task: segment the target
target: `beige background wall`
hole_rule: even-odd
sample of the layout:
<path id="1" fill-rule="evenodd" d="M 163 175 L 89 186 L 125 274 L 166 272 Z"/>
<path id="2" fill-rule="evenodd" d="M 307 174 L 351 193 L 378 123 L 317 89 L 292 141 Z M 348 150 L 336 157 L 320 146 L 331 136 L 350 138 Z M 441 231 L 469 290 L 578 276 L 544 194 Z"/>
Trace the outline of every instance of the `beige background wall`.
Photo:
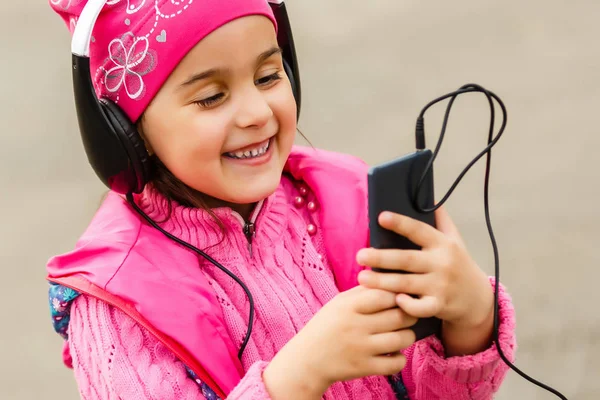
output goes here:
<path id="1" fill-rule="evenodd" d="M 598 161 L 600 89 L 599 2 L 591 0 L 420 1 L 412 0 L 289 0 L 289 4 L 301 65 L 304 98 L 301 127 L 315 146 L 357 154 L 372 164 L 411 151 L 413 144 L 413 126 L 417 113 L 428 100 L 473 81 L 494 90 L 506 103 L 509 113 L 508 130 L 494 152 L 491 197 L 492 216 L 500 250 L 503 283 L 510 289 L 518 311 L 519 367 L 564 392 L 570 399 L 589 400 L 600 397 L 600 292 L 597 288 L 600 266 L 597 199 L 600 185 Z M 0 333 L 0 399 L 77 399 L 71 372 L 60 365 L 60 341 L 51 328 L 46 297 L 45 262 L 50 255 L 70 249 L 90 219 L 104 190 L 88 167 L 78 136 L 71 93 L 69 33 L 43 0 L 4 1 L 0 20 L 2 133 L 0 151 L 0 247 L 2 319 Z M 485 145 L 488 112 L 481 96 L 465 96 L 458 101 L 446 142 L 436 168 L 437 192 L 444 191 L 464 165 Z M 447 205 L 477 261 L 491 274 L 494 261 L 483 217 L 482 194 L 483 170 L 481 165 L 470 173 Z M 502 400 L 555 398 L 511 373 L 497 398 Z M 439 132 L 440 107 L 426 119 L 430 146 Z"/>

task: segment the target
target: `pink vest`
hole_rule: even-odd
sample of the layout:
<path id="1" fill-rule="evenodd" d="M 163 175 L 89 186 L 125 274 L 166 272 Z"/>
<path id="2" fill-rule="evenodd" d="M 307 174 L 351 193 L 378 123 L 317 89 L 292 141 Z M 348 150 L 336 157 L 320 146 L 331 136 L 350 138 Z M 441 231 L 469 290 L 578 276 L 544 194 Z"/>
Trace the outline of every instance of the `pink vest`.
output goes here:
<path id="1" fill-rule="evenodd" d="M 48 264 L 48 280 L 98 298 L 120 309 L 152 333 L 221 398 L 225 397 L 243 377 L 243 368 L 237 357 L 237 347 L 228 336 L 221 309 L 213 290 L 199 268 L 189 268 L 198 265 L 197 255 L 170 240 L 140 219 L 139 215 L 118 194 L 110 193 L 72 252 L 52 258 Z M 327 257 L 330 262 L 339 290 L 344 291 L 356 285 L 356 277 L 361 268 L 355 261 L 356 251 L 368 245 L 367 165 L 352 156 L 295 146 L 284 169 L 297 180 L 303 181 L 315 195 L 319 203 L 319 216 Z"/>

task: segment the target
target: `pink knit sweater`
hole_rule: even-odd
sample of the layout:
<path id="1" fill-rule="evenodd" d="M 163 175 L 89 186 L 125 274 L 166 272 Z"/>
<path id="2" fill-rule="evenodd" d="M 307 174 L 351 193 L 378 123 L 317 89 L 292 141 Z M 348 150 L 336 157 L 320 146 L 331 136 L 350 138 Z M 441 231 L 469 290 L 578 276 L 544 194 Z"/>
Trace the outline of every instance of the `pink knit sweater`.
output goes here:
<path id="1" fill-rule="evenodd" d="M 269 395 L 262 381 L 262 371 L 275 354 L 302 328 L 321 307 L 338 293 L 332 274 L 325 259 L 323 245 L 313 207 L 299 207 L 294 202 L 298 189 L 285 177 L 278 191 L 267 200 L 256 214 L 256 234 L 252 243 L 252 256 L 248 250 L 248 242 L 242 232 L 240 220 L 227 209 L 216 209 L 215 213 L 226 223 L 228 238 L 223 241 L 209 218 L 200 211 L 175 206 L 170 219 L 163 224 L 164 228 L 196 246 L 210 249 L 210 254 L 244 281 L 254 296 L 256 317 L 251 338 L 242 358 L 245 377 L 227 398 L 245 400 L 269 399 Z M 183 399 L 212 399 L 187 374 L 184 365 L 151 334 L 122 312 L 94 298 L 81 296 L 72 304 L 69 340 L 76 380 L 83 399 L 105 400 L 154 399 L 168 400 Z M 456 399 L 490 399 L 504 378 L 508 368 L 501 362 L 494 346 L 474 356 L 444 358 L 444 348 L 437 338 L 431 337 L 417 343 L 405 352 L 409 363 L 401 373 L 412 400 Z M 244 292 L 228 277 L 209 263 L 200 265 L 220 300 L 228 332 L 235 342 L 241 343 L 247 328 L 248 305 Z M 347 382 L 336 382 L 324 395 L 325 400 L 375 399 L 392 400 L 396 398 L 385 377 L 368 377 Z M 515 358 L 514 313 L 509 296 L 502 290 L 500 298 L 500 343 L 508 358 Z M 157 221 L 166 214 L 166 201 L 148 189 L 138 200 L 143 209 Z M 315 225 L 307 230 L 307 224 Z"/>

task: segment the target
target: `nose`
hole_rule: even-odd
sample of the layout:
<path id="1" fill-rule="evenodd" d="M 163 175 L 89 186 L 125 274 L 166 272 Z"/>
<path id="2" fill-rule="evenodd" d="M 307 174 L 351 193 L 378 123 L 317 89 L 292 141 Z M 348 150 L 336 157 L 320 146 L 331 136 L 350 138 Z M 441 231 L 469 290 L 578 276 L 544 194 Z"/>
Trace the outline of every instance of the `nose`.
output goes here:
<path id="1" fill-rule="evenodd" d="M 242 128 L 259 128 L 265 125 L 273 115 L 273 112 L 267 100 L 265 93 L 257 88 L 253 85 L 242 93 L 240 98 L 239 107 L 236 114 L 236 121 L 238 126 Z"/>

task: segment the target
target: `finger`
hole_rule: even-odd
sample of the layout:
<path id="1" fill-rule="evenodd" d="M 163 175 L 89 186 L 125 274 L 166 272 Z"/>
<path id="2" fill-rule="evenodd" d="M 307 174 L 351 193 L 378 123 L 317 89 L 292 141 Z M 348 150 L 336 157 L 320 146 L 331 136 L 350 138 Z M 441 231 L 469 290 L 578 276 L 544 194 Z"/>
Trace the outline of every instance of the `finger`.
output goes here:
<path id="1" fill-rule="evenodd" d="M 416 295 L 425 295 L 431 286 L 430 281 L 430 276 L 426 274 L 413 274 L 391 273 L 385 273 L 365 270 L 360 272 L 358 279 L 359 283 L 363 286 L 374 289 L 378 289 L 396 293 L 404 293 Z"/>
<path id="2" fill-rule="evenodd" d="M 369 375 L 386 376 L 391 376 L 397 374 L 404 369 L 407 363 L 406 357 L 402 353 L 395 353 L 374 357 L 370 362 L 370 366 L 369 370 L 372 371 Z"/>
<path id="3" fill-rule="evenodd" d="M 444 234 L 449 237 L 453 238 L 457 240 L 461 243 L 463 243 L 463 240 L 458 229 L 452 220 L 450 216 L 444 207 L 441 207 L 435 211 L 435 217 L 437 229 Z"/>
<path id="4" fill-rule="evenodd" d="M 370 366 L 369 370 L 372 371 L 369 375 L 388 376 L 395 375 L 401 371 L 405 367 L 407 362 L 406 358 L 403 354 L 399 352 L 388 354 L 375 357 L 370 360 Z"/>
<path id="5" fill-rule="evenodd" d="M 401 309 L 397 307 L 392 309 L 382 311 L 378 313 L 369 315 L 367 320 L 365 323 L 370 325 L 372 328 L 369 332 L 376 334 L 397 331 L 401 329 L 406 329 L 411 327 L 416 323 L 418 319 L 408 314 Z"/>
<path id="6" fill-rule="evenodd" d="M 359 265 L 392 270 L 421 273 L 430 271 L 429 254 L 418 250 L 379 249 L 371 248 L 366 248 L 361 250 L 357 253 L 356 260 Z"/>
<path id="7" fill-rule="evenodd" d="M 355 311 L 361 314 L 371 314 L 385 310 L 397 307 L 396 300 L 396 294 L 391 292 L 377 289 L 369 289 L 360 292 L 355 301 Z"/>
<path id="8" fill-rule="evenodd" d="M 382 212 L 379 217 L 379 223 L 384 228 L 395 232 L 407 238 L 414 243 L 424 248 L 430 247 L 443 240 L 443 234 L 435 228 L 425 223 L 400 214 L 388 212 Z"/>
<path id="9" fill-rule="evenodd" d="M 384 355 L 399 352 L 411 346 L 416 340 L 416 335 L 412 329 L 404 329 L 399 331 L 376 334 L 369 337 L 369 341 L 371 348 L 375 354 Z"/>
<path id="10" fill-rule="evenodd" d="M 427 318 L 435 316 L 441 312 L 441 303 L 436 296 L 424 296 L 420 298 L 414 298 L 405 294 L 399 294 L 396 298 L 398 306 L 404 311 L 412 316 L 419 318 Z"/>

